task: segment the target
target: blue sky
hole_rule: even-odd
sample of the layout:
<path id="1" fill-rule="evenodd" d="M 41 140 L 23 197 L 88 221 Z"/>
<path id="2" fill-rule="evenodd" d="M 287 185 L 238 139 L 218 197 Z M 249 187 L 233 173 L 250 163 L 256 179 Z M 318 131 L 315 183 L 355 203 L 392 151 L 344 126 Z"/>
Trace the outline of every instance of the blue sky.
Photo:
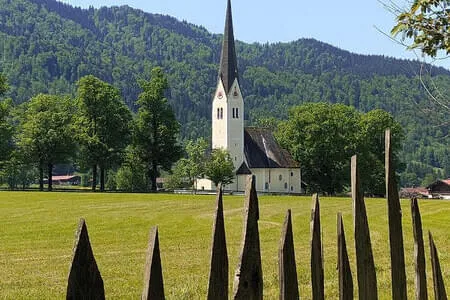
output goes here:
<path id="1" fill-rule="evenodd" d="M 292 0 L 260 1 L 254 0 L 232 0 L 233 16 L 235 35 L 236 39 L 247 42 L 285 42 L 305 38 L 313 38 L 355 53 L 366 54 L 377 54 L 402 58 L 422 59 L 419 52 L 415 53 L 392 41 L 384 34 L 378 30 L 389 33 L 395 21 L 395 17 L 377 0 L 345 0 L 341 1 L 331 0 L 314 1 Z M 82 7 L 87 7 L 91 5 L 95 7 L 118 5 L 126 5 L 143 10 L 150 13 L 157 13 L 174 16 L 178 19 L 203 26 L 213 33 L 223 33 L 226 4 L 226 0 L 121 0 L 117 1 L 105 0 L 63 0 L 63 2 Z M 450 58 L 435 63 L 450 69 Z M 406 0 L 393 0 L 400 5 L 405 5 Z"/>

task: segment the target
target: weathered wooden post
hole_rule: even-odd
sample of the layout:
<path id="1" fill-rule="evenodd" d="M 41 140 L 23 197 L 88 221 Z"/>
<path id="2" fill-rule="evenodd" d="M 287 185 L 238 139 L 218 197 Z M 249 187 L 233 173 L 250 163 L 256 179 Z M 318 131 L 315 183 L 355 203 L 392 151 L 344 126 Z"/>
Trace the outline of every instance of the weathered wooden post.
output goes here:
<path id="1" fill-rule="evenodd" d="M 102 278 L 94 257 L 89 238 L 86 224 L 84 219 L 80 219 L 76 235 L 74 248 L 73 251 L 73 258 L 68 280 L 66 299 L 105 299 L 104 287 Z"/>
<path id="2" fill-rule="evenodd" d="M 429 238 L 431 257 L 432 272 L 433 274 L 434 291 L 435 299 L 438 300 L 447 300 L 447 297 L 444 283 L 441 270 L 438 254 L 431 232 L 429 230 Z"/>
<path id="3" fill-rule="evenodd" d="M 311 273 L 312 293 L 313 299 L 318 300 L 324 300 L 324 274 L 323 263 L 322 248 L 321 237 L 320 214 L 320 209 L 319 198 L 317 194 L 314 194 L 312 198 L 313 202 L 311 213 L 311 224 L 310 222 L 311 230 Z"/>
<path id="4" fill-rule="evenodd" d="M 220 184 L 217 191 L 217 201 L 215 217 L 213 228 L 211 256 L 211 265 L 210 269 L 207 299 L 213 300 L 215 299 L 219 300 L 221 299 L 228 300 L 228 261 L 225 231 L 223 209 L 222 188 Z"/>
<path id="5" fill-rule="evenodd" d="M 147 255 L 144 273 L 144 287 L 141 299 L 146 300 L 148 299 L 151 300 L 165 299 L 164 292 L 162 269 L 160 255 L 158 232 L 158 227 L 153 227 L 150 233 Z"/>
<path id="6" fill-rule="evenodd" d="M 337 263 L 339 286 L 339 299 L 344 300 L 353 300 L 353 283 L 350 265 L 347 250 L 344 228 L 344 226 L 341 213 L 338 213 L 337 218 L 337 232 L 338 256 Z"/>
<path id="7" fill-rule="evenodd" d="M 416 300 L 424 300 L 428 299 L 427 291 L 426 270 L 424 247 L 423 235 L 421 217 L 417 200 L 417 198 L 411 198 L 411 210 L 413 230 L 414 240 L 414 252 L 415 270 L 415 274 Z"/>
<path id="8" fill-rule="evenodd" d="M 364 300 L 378 299 L 376 274 L 372 251 L 369 227 L 363 193 L 360 187 L 359 173 L 357 163 L 357 157 L 356 155 L 351 158 L 351 174 L 352 196 L 353 205 L 354 223 L 355 245 L 356 250 L 357 272 L 359 299 Z"/>
<path id="9" fill-rule="evenodd" d="M 241 247 L 240 261 L 236 270 L 234 279 L 233 296 L 234 299 L 244 299 L 248 300 L 259 299 L 257 300 L 263 299 L 263 282 L 261 261 L 260 248 L 259 231 L 258 227 L 259 213 L 258 199 L 255 186 L 255 176 L 251 175 L 247 177 L 245 201 L 245 210 L 243 236 Z"/>
<path id="10" fill-rule="evenodd" d="M 282 233 L 279 250 L 279 271 L 280 293 L 280 300 L 299 299 L 298 283 L 296 267 L 295 255 L 293 237 L 291 215 L 291 211 L 290 208 L 287 212 L 283 226 Z"/>
<path id="11" fill-rule="evenodd" d="M 392 300 L 403 300 L 407 299 L 406 280 L 405 268 L 404 251 L 402 227 L 402 214 L 396 180 L 391 141 L 391 133 L 388 128 L 385 133 L 385 167 L 386 193 L 388 208 L 389 232 L 390 246 L 392 289 Z"/>

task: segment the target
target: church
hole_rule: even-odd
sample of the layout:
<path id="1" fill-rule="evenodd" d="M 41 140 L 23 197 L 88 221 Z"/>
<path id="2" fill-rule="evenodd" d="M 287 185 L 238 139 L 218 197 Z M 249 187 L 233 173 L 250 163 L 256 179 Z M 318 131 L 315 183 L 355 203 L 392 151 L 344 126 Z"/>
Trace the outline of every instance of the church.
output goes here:
<path id="1" fill-rule="evenodd" d="M 234 182 L 224 187 L 225 190 L 234 191 L 245 191 L 246 177 L 251 174 L 256 176 L 256 188 L 258 192 L 289 193 L 301 193 L 301 172 L 300 165 L 292 157 L 289 152 L 281 148 L 270 130 L 264 128 L 244 127 L 244 100 L 240 87 L 232 19 L 231 1 L 228 0 L 227 6 L 225 26 L 216 92 L 213 99 L 212 110 L 212 149 L 220 148 L 225 149 L 229 152 L 234 164 L 236 176 Z M 196 187 L 201 190 L 215 190 L 215 186 L 209 179 L 199 179 Z"/>

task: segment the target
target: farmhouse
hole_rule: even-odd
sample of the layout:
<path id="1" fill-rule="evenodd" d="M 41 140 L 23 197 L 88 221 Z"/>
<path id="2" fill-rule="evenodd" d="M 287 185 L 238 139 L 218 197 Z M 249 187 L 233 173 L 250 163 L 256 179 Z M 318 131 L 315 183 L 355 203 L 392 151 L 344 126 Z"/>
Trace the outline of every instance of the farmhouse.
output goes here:
<path id="1" fill-rule="evenodd" d="M 58 176 L 52 176 L 52 181 L 54 185 L 80 185 L 81 181 L 81 176 L 75 175 L 62 175 Z M 44 179 L 44 183 L 48 183 L 48 179 Z"/>
<path id="2" fill-rule="evenodd" d="M 217 85 L 212 106 L 212 145 L 213 149 L 222 148 L 228 150 L 233 161 L 236 172 L 236 178 L 234 182 L 224 188 L 233 191 L 244 191 L 245 187 L 246 176 L 252 174 L 256 176 L 256 189 L 260 192 L 293 193 L 301 193 L 301 171 L 299 165 L 286 150 L 282 149 L 276 141 L 271 131 L 267 129 L 250 127 L 244 128 L 244 100 L 241 91 L 238 71 L 232 20 L 231 4 L 228 0 L 224 33 Z M 210 180 L 202 179 L 197 182 L 197 189 L 214 190 L 215 186 Z"/>
<path id="3" fill-rule="evenodd" d="M 427 185 L 427 189 L 432 197 L 432 198 L 449 199 L 450 199 L 450 178 L 449 178 L 445 180 L 438 180 L 428 186 Z"/>

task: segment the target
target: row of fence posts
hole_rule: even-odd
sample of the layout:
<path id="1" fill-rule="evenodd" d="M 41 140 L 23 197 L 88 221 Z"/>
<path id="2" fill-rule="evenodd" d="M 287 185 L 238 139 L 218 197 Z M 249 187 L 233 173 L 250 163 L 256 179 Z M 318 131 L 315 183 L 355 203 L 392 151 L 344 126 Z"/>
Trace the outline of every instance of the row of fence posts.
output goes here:
<path id="1" fill-rule="evenodd" d="M 259 217 L 259 208 L 254 176 L 248 176 L 245 197 L 244 224 L 239 263 L 235 272 L 233 286 L 233 299 L 263 299 L 263 280 L 258 223 Z M 356 257 L 356 270 L 359 299 L 378 299 L 377 281 L 365 204 L 358 173 L 357 157 L 353 156 L 351 162 L 351 177 Z M 385 142 L 386 187 L 388 208 L 392 290 L 392 299 L 407 299 L 406 278 L 400 204 L 393 165 L 389 130 L 386 130 Z M 69 275 L 66 299 L 105 299 L 103 281 L 95 260 L 89 239 L 85 221 L 81 219 L 77 231 L 71 268 Z M 225 232 L 222 191 L 219 187 L 216 199 L 216 210 L 214 219 L 211 252 L 211 261 L 207 295 L 207 299 L 228 299 L 228 259 Z M 299 294 L 292 227 L 291 210 L 288 209 L 283 226 L 279 249 L 279 273 L 280 299 L 299 299 Z M 311 213 L 311 273 L 312 299 L 325 300 L 323 256 L 320 217 L 320 203 L 318 195 L 313 195 L 313 205 Z M 146 260 L 142 299 L 164 299 L 163 274 L 161 264 L 158 233 L 158 227 L 151 229 Z M 416 299 L 428 299 L 427 289 L 424 246 L 421 219 L 417 199 L 413 198 L 411 202 L 412 219 L 414 238 L 414 250 Z M 353 299 L 354 284 L 347 251 L 342 214 L 337 214 L 337 264 L 340 299 Z M 435 299 L 442 300 L 447 298 L 437 251 L 430 231 L 429 239 L 434 292 Z"/>

